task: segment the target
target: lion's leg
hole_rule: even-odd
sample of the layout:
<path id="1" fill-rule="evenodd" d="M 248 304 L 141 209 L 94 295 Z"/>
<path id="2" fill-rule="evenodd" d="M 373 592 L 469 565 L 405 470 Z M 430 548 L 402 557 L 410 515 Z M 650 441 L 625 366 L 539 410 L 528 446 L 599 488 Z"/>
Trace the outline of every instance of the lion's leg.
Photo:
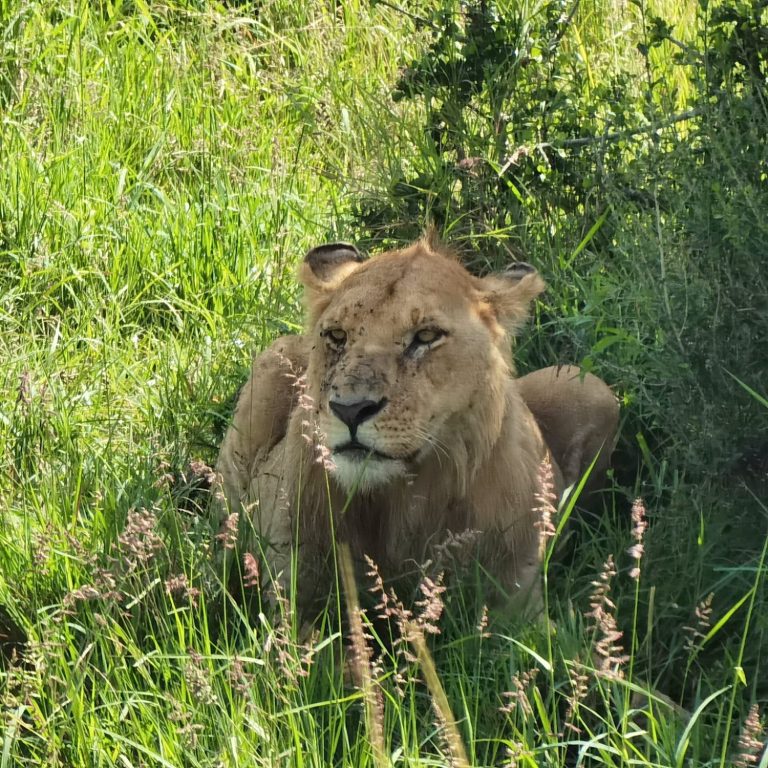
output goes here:
<path id="1" fill-rule="evenodd" d="M 293 535 L 290 509 L 293 489 L 285 488 L 286 467 L 294 460 L 288 454 L 287 439 L 283 438 L 260 463 L 257 472 L 249 483 L 246 527 L 248 532 L 241 545 L 262 561 L 261 582 L 266 600 L 272 604 L 280 597 L 288 597 L 291 581 Z"/>
<path id="2" fill-rule="evenodd" d="M 495 572 L 499 589 L 493 602 L 506 613 L 525 619 L 535 616 L 541 611 L 544 605 L 542 588 L 542 563 L 539 531 L 535 528 L 532 519 L 525 522 L 525 529 L 518 529 L 516 534 L 509 530 L 501 534 L 501 541 L 504 541 L 503 549 L 499 552 L 499 532 L 490 534 L 494 540 L 488 545 L 494 553 L 491 558 L 497 563 L 488 563 L 490 572 Z"/>
<path id="3" fill-rule="evenodd" d="M 576 366 L 554 366 L 535 371 L 517 380 L 518 389 L 536 419 L 547 444 L 562 472 L 565 486 L 576 484 L 597 456 L 587 488 L 594 489 L 601 482 L 608 467 L 618 425 L 619 411 L 617 400 L 610 388 L 599 378 L 589 373 L 583 374 Z"/>
<path id="4" fill-rule="evenodd" d="M 224 437 L 215 468 L 220 476 L 220 490 L 226 502 L 224 511 L 239 512 L 242 503 L 248 501 L 249 486 L 258 469 L 258 464 L 266 459 L 269 453 L 286 434 L 289 417 L 301 392 L 297 382 L 306 367 L 305 341 L 302 336 L 280 338 L 254 359 L 249 379 L 240 391 L 232 422 Z"/>
<path id="5" fill-rule="evenodd" d="M 297 382 L 306 367 L 306 356 L 303 337 L 281 337 L 254 359 L 250 376 L 239 394 L 232 422 L 224 437 L 216 464 L 217 479 L 214 483 L 210 513 L 212 527 L 217 533 L 214 559 L 217 571 L 226 584 L 235 568 L 240 566 L 235 562 L 241 552 L 251 551 L 255 555 L 253 532 L 259 528 L 254 516 L 259 510 L 258 475 L 278 449 L 278 445 L 285 436 L 291 412 L 300 394 Z M 233 514 L 240 515 L 235 529 L 234 521 Z"/>

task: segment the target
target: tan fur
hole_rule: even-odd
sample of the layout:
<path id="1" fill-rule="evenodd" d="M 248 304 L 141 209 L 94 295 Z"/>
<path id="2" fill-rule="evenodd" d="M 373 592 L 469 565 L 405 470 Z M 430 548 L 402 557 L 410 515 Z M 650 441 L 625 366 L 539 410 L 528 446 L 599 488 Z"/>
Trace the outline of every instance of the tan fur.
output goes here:
<path id="1" fill-rule="evenodd" d="M 576 366 L 565 365 L 545 368 L 528 374 L 517 380 L 518 390 L 529 408 L 533 413 L 549 448 L 563 475 L 563 481 L 566 486 L 575 485 L 594 462 L 586 487 L 590 491 L 600 484 L 609 464 L 618 425 L 619 411 L 617 400 L 610 388 L 599 378 L 590 373 L 584 373 Z"/>
<path id="2" fill-rule="evenodd" d="M 478 557 L 505 593 L 524 599 L 537 594 L 540 545 L 534 509 L 538 470 L 548 448 L 513 376 L 509 337 L 526 318 L 532 301 L 544 288 L 543 280 L 532 269 L 480 279 L 469 275 L 461 265 L 425 239 L 404 250 L 384 253 L 362 263 L 352 247 L 339 244 L 311 251 L 300 270 L 309 315 L 304 336 L 282 338 L 256 359 L 216 463 L 229 509 L 250 514 L 260 537 L 267 569 L 287 586 L 293 553 L 297 551 L 299 600 L 302 606 L 327 596 L 332 584 L 328 561 L 332 557 L 334 536 L 349 541 L 357 557 L 372 556 L 386 576 L 399 576 L 425 561 L 450 532 L 479 531 Z M 535 377 L 528 393 L 540 409 L 557 458 L 565 458 L 569 473 L 590 462 L 592 447 L 613 440 L 613 432 L 601 422 L 589 431 L 589 415 L 576 409 L 565 421 L 571 440 L 557 433 L 556 402 L 536 397 Z M 376 454 L 362 454 L 343 448 L 352 431 L 330 408 L 330 401 L 348 403 L 363 400 L 385 405 L 357 428 L 357 437 Z M 547 378 L 569 396 L 575 388 L 586 408 L 596 377 L 574 386 L 572 378 Z M 417 343 L 413 333 L 429 328 L 447 332 L 428 346 Z M 326 334 L 346 332 L 342 348 Z"/>

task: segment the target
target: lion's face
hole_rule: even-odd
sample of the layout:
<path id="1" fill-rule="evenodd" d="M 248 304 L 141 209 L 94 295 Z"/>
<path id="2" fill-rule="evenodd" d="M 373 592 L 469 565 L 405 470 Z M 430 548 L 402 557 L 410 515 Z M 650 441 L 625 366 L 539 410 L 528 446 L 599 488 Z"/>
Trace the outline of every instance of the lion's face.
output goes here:
<path id="1" fill-rule="evenodd" d="M 475 421 L 491 432 L 501 426 L 504 385 L 509 374 L 503 321 L 519 322 L 532 298 L 544 285 L 528 265 L 505 277 L 480 280 L 471 276 L 458 263 L 421 242 L 404 251 L 388 252 L 361 264 L 357 252 L 349 246 L 325 246 L 309 253 L 303 274 L 310 311 L 313 342 L 308 371 L 309 394 L 314 398 L 318 428 L 333 460 L 335 478 L 344 489 L 372 490 L 417 473 L 421 464 L 429 459 L 444 462 L 449 472 L 458 455 L 467 456 L 466 435 Z M 502 318 L 502 293 L 508 309 Z"/>

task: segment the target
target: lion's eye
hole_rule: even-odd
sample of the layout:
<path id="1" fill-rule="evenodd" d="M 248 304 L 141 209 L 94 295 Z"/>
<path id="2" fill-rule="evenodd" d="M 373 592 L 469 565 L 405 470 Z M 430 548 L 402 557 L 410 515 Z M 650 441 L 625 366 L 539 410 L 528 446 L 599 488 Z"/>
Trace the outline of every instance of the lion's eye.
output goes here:
<path id="1" fill-rule="evenodd" d="M 428 345 L 433 343 L 445 335 L 445 332 L 441 330 L 432 328 L 425 328 L 414 334 L 413 343 L 421 345 Z"/>
<path id="2" fill-rule="evenodd" d="M 347 339 L 347 335 L 345 331 L 339 328 L 331 328 L 322 332 L 322 335 L 335 347 L 339 348 L 343 347 Z"/>
<path id="3" fill-rule="evenodd" d="M 437 345 L 439 341 L 447 335 L 447 332 L 437 328 L 422 328 L 414 333 L 410 343 L 405 350 L 405 355 L 410 358 L 415 359 L 419 359 L 427 352 Z"/>

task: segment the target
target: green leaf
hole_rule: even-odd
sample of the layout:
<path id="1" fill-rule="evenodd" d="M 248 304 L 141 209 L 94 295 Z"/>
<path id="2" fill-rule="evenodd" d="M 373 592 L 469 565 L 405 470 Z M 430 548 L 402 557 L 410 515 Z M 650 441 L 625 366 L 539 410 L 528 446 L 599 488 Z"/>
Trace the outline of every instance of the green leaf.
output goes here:
<path id="1" fill-rule="evenodd" d="M 733 605 L 709 631 L 702 642 L 702 647 L 711 640 L 730 619 L 734 614 L 751 596 L 755 588 L 753 587 Z"/>
<path id="2" fill-rule="evenodd" d="M 574 251 L 564 264 L 564 268 L 568 268 L 574 260 L 584 249 L 588 245 L 595 235 L 600 229 L 606 220 L 611 208 L 608 206 L 593 224 L 587 233 L 577 246 Z"/>
<path id="3" fill-rule="evenodd" d="M 736 376 L 726 369 L 724 369 L 727 374 L 732 378 L 746 391 L 762 405 L 766 408 L 768 408 L 768 399 L 759 394 Z"/>
<path id="4" fill-rule="evenodd" d="M 706 698 L 701 703 L 694 712 L 681 737 L 675 752 L 675 763 L 678 768 L 682 768 L 685 756 L 689 743 L 691 733 L 701 715 L 709 704 L 731 688 L 731 686 L 726 686 L 716 691 Z"/>

